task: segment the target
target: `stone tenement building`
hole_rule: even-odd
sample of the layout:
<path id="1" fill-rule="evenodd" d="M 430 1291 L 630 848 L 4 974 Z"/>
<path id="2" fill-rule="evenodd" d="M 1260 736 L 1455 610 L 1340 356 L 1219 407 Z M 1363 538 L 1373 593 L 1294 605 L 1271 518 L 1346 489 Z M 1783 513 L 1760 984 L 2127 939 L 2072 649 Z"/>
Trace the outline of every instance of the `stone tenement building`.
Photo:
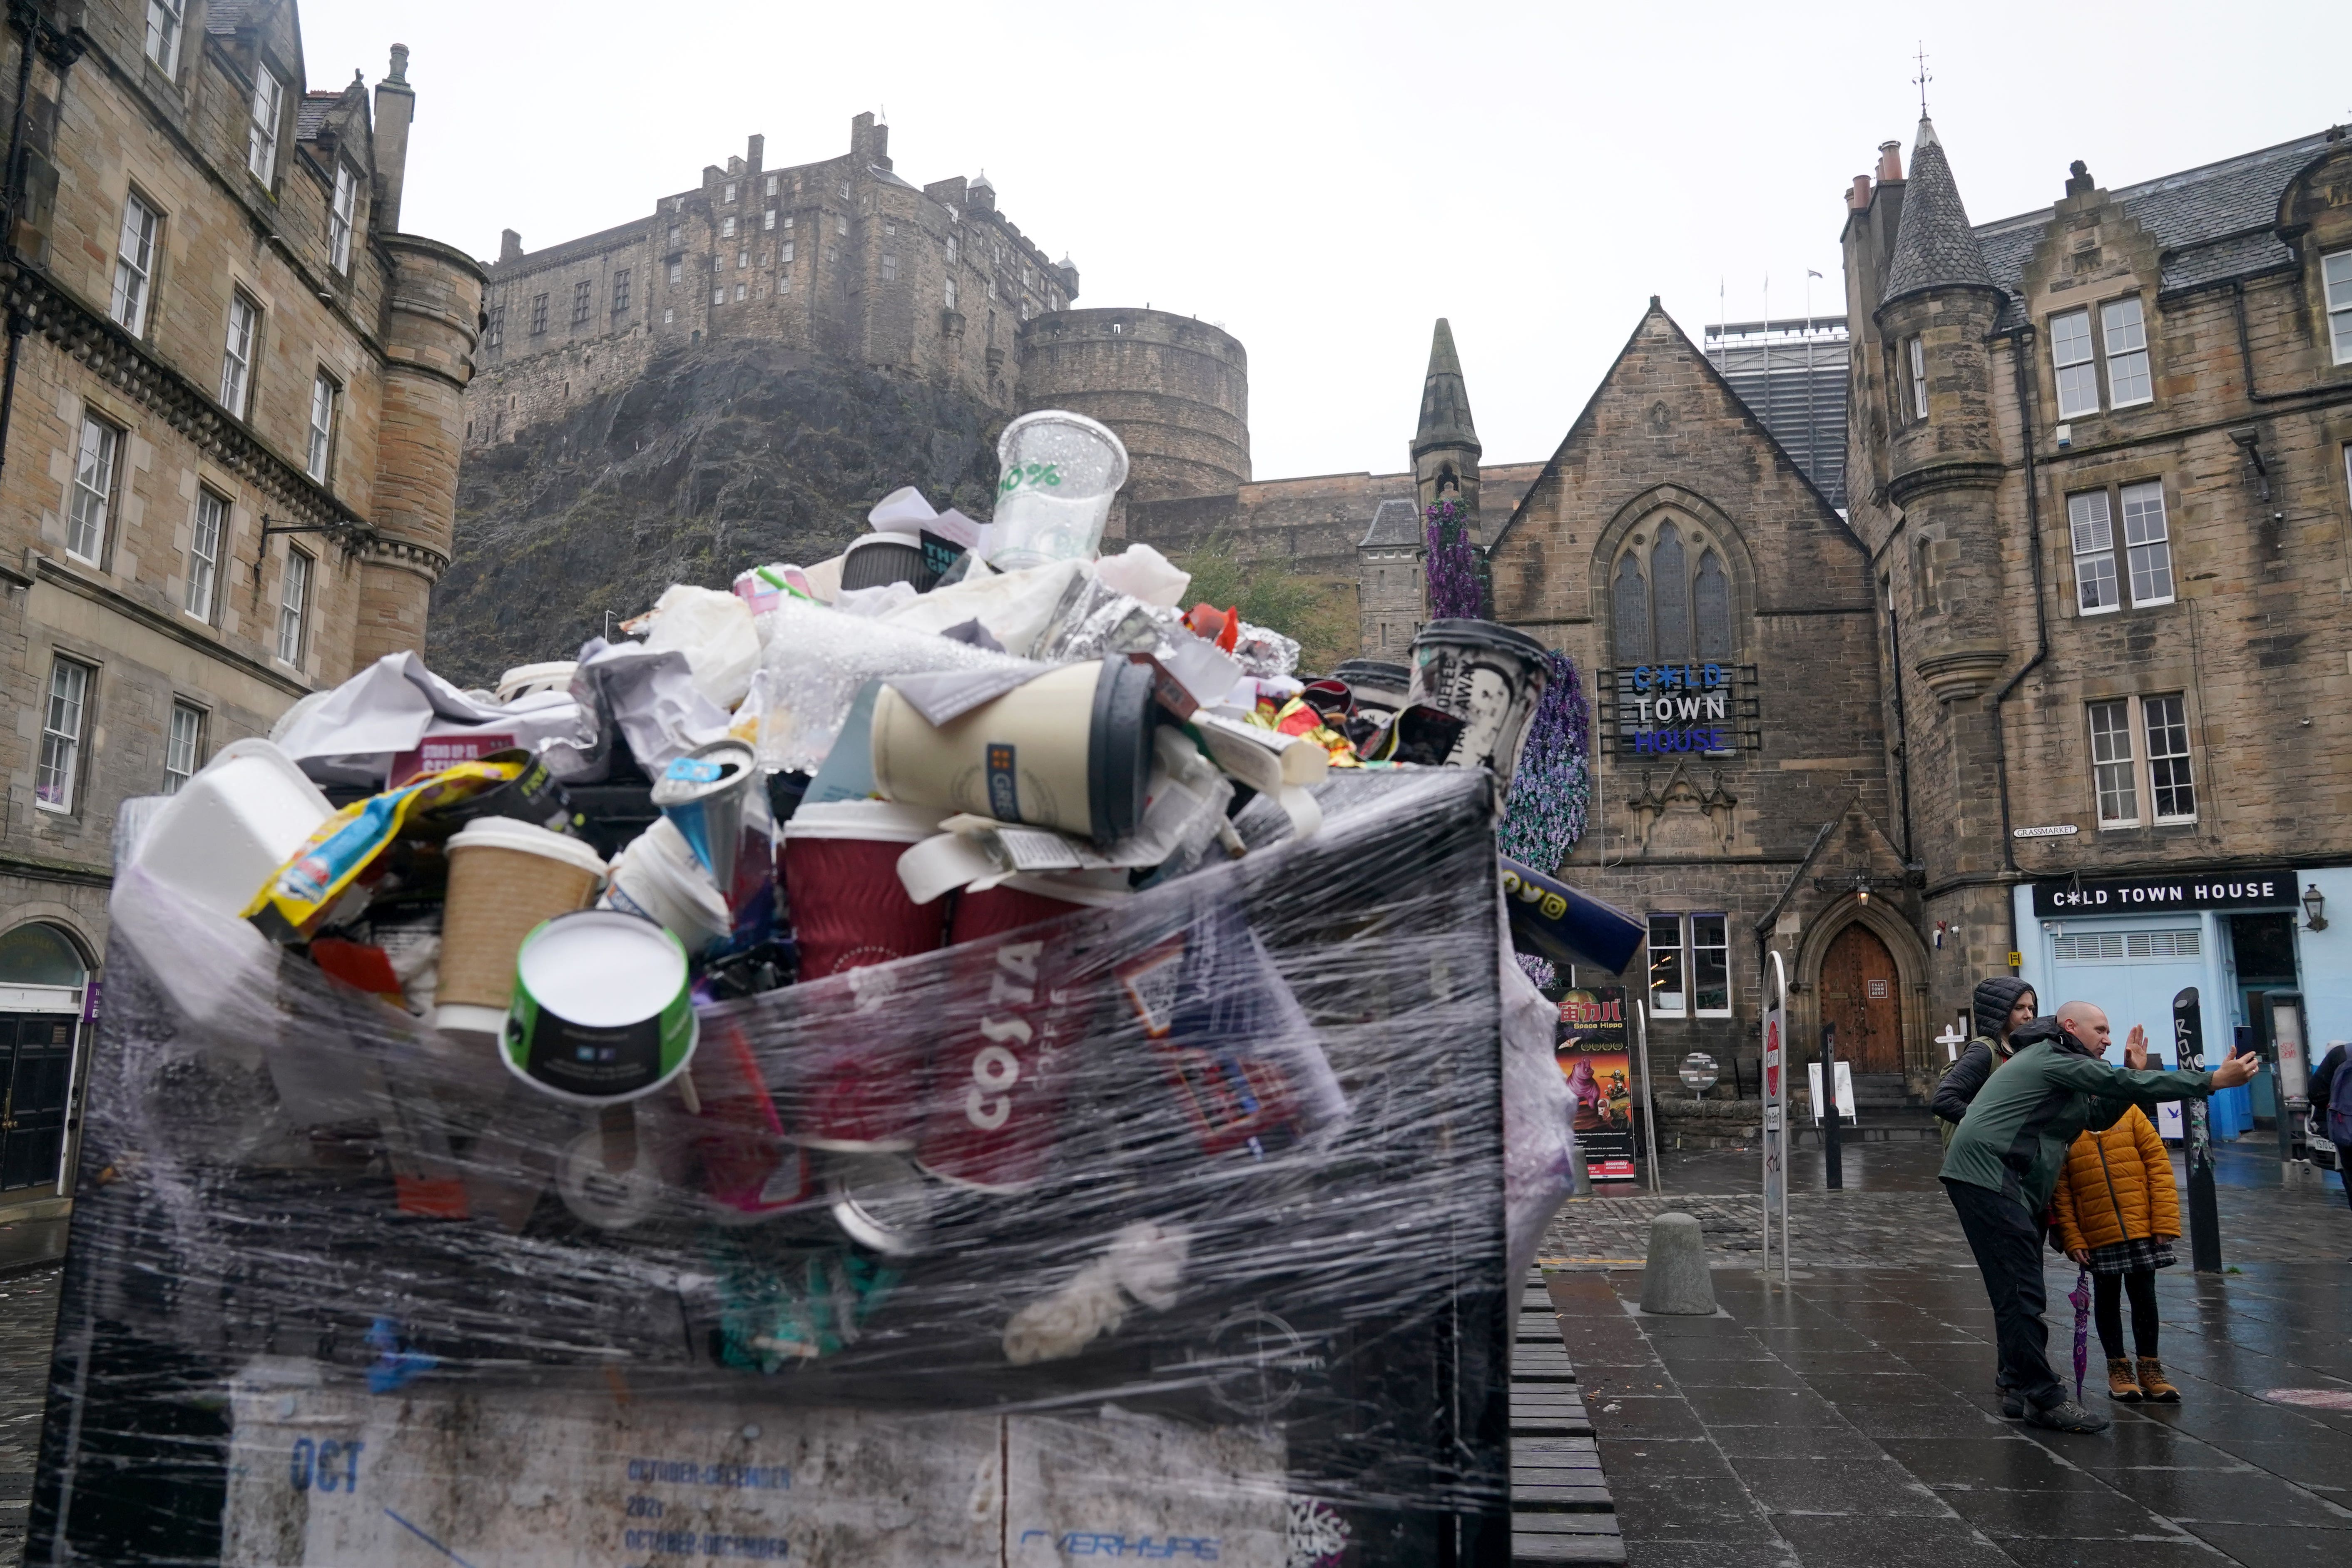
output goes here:
<path id="1" fill-rule="evenodd" d="M 992 183 L 958 175 L 918 188 L 895 173 L 886 127 L 868 112 L 853 120 L 847 153 L 781 170 L 765 167 L 763 137 L 751 136 L 745 155 L 704 169 L 698 188 L 661 197 L 649 216 L 531 253 L 510 229 L 489 275 L 482 374 L 468 396 L 468 441 L 486 447 L 637 379 L 658 353 L 733 339 L 763 339 L 948 385 L 997 414 L 1056 405 L 1089 414 L 1119 430 L 1132 456 L 1129 500 L 1230 489 L 1250 479 L 1245 354 L 1238 342 L 1209 323 L 1151 310 L 1071 310 L 1080 276 L 1066 257 L 1056 263 L 998 209 Z"/>
<path id="2" fill-rule="evenodd" d="M 266 731 L 287 706 L 386 652 L 421 646 L 428 589 L 448 555 L 466 383 L 479 316 L 481 270 L 460 251 L 398 231 L 413 94 L 399 46 L 372 102 L 362 83 L 307 92 L 295 0 L 80 0 L 11 5 L 0 76 L 27 84 L 1 268 L 10 315 L 0 433 L 0 679 L 15 718 L 0 733 L 0 1085 L 16 1086 L 10 1124 L 0 1130 L 0 1197 L 56 1190 L 82 983 L 102 955 L 113 822 L 122 798 L 172 791 L 226 742 Z"/>
<path id="3" fill-rule="evenodd" d="M 2293 1005 L 2309 1041 L 2352 1037 L 2352 142 L 2341 129 L 2109 191 L 2078 162 L 2050 208 L 1972 226 L 1935 127 L 1921 121 L 1906 180 L 1894 142 L 1849 193 L 1843 242 L 1854 354 L 1849 479 L 1853 527 L 1868 548 L 1886 697 L 1896 847 L 1917 868 L 1917 935 L 1895 948 L 1907 1001 L 1924 978 L 1930 1025 L 1955 1016 L 1976 980 L 2020 966 L 2047 1005 L 2084 995 L 2166 1043 L 2174 994 L 2198 986 L 2207 1048 L 2219 1051 L 2240 1023 L 2267 1040 L 2275 1013 Z M 1941 1060 L 1906 1017 L 1920 1072 Z M 2251 1109 L 2269 1110 L 2268 1072 Z"/>

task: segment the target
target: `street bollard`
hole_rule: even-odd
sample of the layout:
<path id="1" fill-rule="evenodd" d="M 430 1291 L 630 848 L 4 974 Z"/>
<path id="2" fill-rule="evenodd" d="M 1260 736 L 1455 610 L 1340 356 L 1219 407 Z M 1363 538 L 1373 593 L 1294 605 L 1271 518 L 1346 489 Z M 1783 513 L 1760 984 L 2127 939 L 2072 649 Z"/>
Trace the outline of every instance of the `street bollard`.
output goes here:
<path id="1" fill-rule="evenodd" d="M 1645 1264 L 1641 1306 L 1643 1312 L 1664 1315 L 1713 1316 L 1717 1309 L 1699 1219 L 1689 1214 L 1667 1212 L 1657 1215 L 1653 1220 Z"/>
<path id="2" fill-rule="evenodd" d="M 1836 1063 L 1834 1025 L 1825 1023 L 1822 1026 L 1821 1061 L 1823 1103 L 1816 1108 L 1822 1117 L 1822 1134 L 1827 1190 L 1843 1190 L 1841 1114 L 1838 1106 L 1835 1070 Z"/>
<path id="3" fill-rule="evenodd" d="M 1572 1195 L 1582 1197 L 1591 1196 L 1593 1192 L 1585 1154 L 1581 1142 L 1571 1143 L 1570 1157 Z"/>
<path id="4" fill-rule="evenodd" d="M 2194 1272 L 2219 1272 L 2222 1266 L 2207 1101 L 2192 1099 L 2184 1103 L 2184 1140 L 2188 1173 L 2189 1225 Z M 2176 1068 L 2188 1070 L 2203 1070 L 2205 1065 L 2200 994 L 2193 985 L 2177 993 L 2173 1005 Z"/>

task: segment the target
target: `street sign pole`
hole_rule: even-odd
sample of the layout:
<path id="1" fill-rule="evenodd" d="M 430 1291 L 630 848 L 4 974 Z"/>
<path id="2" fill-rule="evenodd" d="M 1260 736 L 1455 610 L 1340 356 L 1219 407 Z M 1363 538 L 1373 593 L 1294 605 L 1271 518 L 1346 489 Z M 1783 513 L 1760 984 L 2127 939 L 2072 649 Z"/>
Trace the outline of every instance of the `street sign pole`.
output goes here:
<path id="1" fill-rule="evenodd" d="M 1770 1276 L 1776 1221 L 1780 1231 L 1782 1278 L 1785 1284 L 1790 1269 L 1786 1177 L 1788 1132 L 1785 1047 L 1787 1018 L 1787 980 L 1780 953 L 1768 952 L 1767 1002 L 1762 1023 L 1762 1266 L 1766 1278 Z"/>
<path id="2" fill-rule="evenodd" d="M 1843 1190 L 1843 1179 L 1841 1117 L 1836 1085 L 1836 1058 L 1834 1024 L 1825 1023 L 1822 1026 L 1821 1069 L 1822 1101 L 1816 1109 L 1822 1114 L 1826 1184 L 1828 1190 Z"/>
<path id="3" fill-rule="evenodd" d="M 2207 1101 L 2190 1099 L 2183 1106 L 2188 1178 L 2189 1222 L 2193 1270 L 2218 1273 L 2222 1268 Z M 2179 992 L 2172 1002 L 2176 1065 L 2182 1070 L 2201 1070 L 2205 1068 L 2201 1012 L 2198 989 L 2192 985 Z"/>
<path id="4" fill-rule="evenodd" d="M 1654 1194 L 1663 1191 L 1659 1163 L 1654 1095 L 1652 1087 L 1646 1026 L 1646 1008 L 1637 998 L 1633 1003 L 1637 1036 L 1636 1046 L 1643 1098 L 1643 1122 L 1650 1184 Z"/>

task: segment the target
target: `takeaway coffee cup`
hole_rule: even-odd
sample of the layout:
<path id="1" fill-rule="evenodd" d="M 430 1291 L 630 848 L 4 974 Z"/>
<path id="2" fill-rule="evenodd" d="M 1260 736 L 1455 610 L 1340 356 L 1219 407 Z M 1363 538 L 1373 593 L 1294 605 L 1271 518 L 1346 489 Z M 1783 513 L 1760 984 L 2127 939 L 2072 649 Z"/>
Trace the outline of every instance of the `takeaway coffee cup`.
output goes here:
<path id="1" fill-rule="evenodd" d="M 1444 619 L 1428 622 L 1415 637 L 1410 701 L 1436 709 L 1462 721 L 1463 729 L 1444 760 L 1447 766 L 1486 766 L 1494 773 L 1499 788 L 1507 790 L 1530 720 L 1549 680 L 1548 651 L 1536 639 L 1495 622 L 1473 619 Z"/>
<path id="2" fill-rule="evenodd" d="M 928 591 L 939 575 L 929 567 L 922 542 L 896 533 L 870 532 L 851 542 L 843 558 L 840 589 L 845 592 L 905 582 L 919 592 Z"/>
<path id="3" fill-rule="evenodd" d="M 803 805 L 785 826 L 785 876 L 801 960 L 802 983 L 886 963 L 940 947 L 949 913 L 944 897 L 919 906 L 908 897 L 896 869 L 899 856 L 937 831 L 940 812 L 889 802 L 855 801 Z M 840 994 L 816 994 L 805 1003 L 813 1011 L 797 1059 L 787 1131 L 795 1141 L 842 1152 L 910 1149 L 921 1110 L 922 1030 L 889 975 L 861 977 Z"/>
<path id="4" fill-rule="evenodd" d="M 951 963 L 945 1032 L 933 1051 L 930 1100 L 915 1156 L 925 1173 L 958 1185 L 995 1193 L 1014 1193 L 1032 1187 L 1044 1173 L 1056 1139 L 1066 1087 L 1053 1062 L 1071 1006 L 1053 994 L 1069 937 L 1050 929 L 1023 931 L 1069 913 L 1080 905 L 1002 886 L 960 895 L 950 929 Z"/>
<path id="5" fill-rule="evenodd" d="M 1358 713 L 1377 712 L 1391 716 L 1407 704 L 1412 673 L 1406 665 L 1367 659 L 1352 659 L 1342 662 L 1333 672 L 1333 678 L 1348 686 Z"/>
<path id="6" fill-rule="evenodd" d="M 1108 846 L 1133 831 L 1141 819 L 1151 761 L 1154 675 L 1150 666 L 1120 658 L 1061 667 L 939 726 L 931 725 L 895 689 L 885 685 L 877 700 L 870 736 L 876 786 L 889 800 L 1059 829 Z"/>
<path id="7" fill-rule="evenodd" d="M 889 962 L 940 947 L 948 911 L 943 899 L 918 906 L 908 898 L 896 868 L 907 848 L 936 835 L 941 811 L 885 801 L 851 801 L 802 805 L 784 827 L 784 864 L 803 983 L 845 970 Z"/>
<path id="8" fill-rule="evenodd" d="M 1085 416 L 1060 410 L 1040 410 L 1017 417 L 1005 427 L 998 444 L 1001 475 L 987 556 L 990 565 L 1007 572 L 1067 559 L 1093 559 L 1113 500 L 1129 473 L 1129 456 L 1121 441 L 1109 428 Z"/>
<path id="9" fill-rule="evenodd" d="M 469 823 L 447 841 L 448 876 L 434 1023 L 440 1030 L 496 1034 L 512 996 L 518 954 L 528 933 L 553 916 L 582 909 L 592 900 L 605 868 L 604 862 L 580 841 L 511 818 L 486 817 Z"/>
<path id="10" fill-rule="evenodd" d="M 578 1104 L 610 1104 L 650 1094 L 684 1071 L 694 1052 L 698 1025 L 690 1001 L 687 954 L 674 935 L 647 919 L 614 910 L 590 910 L 559 915 L 530 932 L 517 957 L 511 1000 L 500 1039 L 500 1057 L 509 1069 L 539 1092 Z"/>

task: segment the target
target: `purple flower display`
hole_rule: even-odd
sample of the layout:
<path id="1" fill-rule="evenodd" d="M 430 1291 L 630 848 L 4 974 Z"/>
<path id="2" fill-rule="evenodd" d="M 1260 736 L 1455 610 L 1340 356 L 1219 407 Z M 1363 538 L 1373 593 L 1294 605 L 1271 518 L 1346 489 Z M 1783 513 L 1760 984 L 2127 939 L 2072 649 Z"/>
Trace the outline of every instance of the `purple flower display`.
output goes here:
<path id="1" fill-rule="evenodd" d="M 1591 776 L 1590 710 L 1574 665 L 1565 655 L 1554 649 L 1549 656 L 1549 682 L 1529 724 L 1498 837 L 1498 846 L 1504 853 L 1549 874 L 1555 869 L 1585 832 Z"/>
<path id="2" fill-rule="evenodd" d="M 1484 563 L 1476 546 L 1469 541 L 1467 510 L 1457 499 L 1443 499 L 1424 510 L 1429 612 L 1432 618 L 1486 618 L 1488 614 Z"/>

